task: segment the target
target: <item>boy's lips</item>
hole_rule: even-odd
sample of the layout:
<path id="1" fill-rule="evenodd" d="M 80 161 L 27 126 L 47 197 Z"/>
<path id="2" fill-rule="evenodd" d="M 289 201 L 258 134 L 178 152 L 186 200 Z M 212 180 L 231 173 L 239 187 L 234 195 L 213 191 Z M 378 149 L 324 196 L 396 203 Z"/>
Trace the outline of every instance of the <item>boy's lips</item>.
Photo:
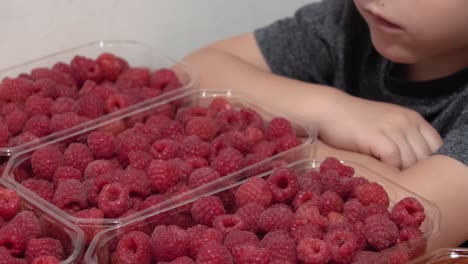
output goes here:
<path id="1" fill-rule="evenodd" d="M 378 26 L 385 29 L 390 30 L 403 30 L 403 28 L 399 25 L 391 21 L 390 21 L 383 16 L 377 12 L 369 8 L 368 10 L 366 7 L 365 11 L 373 22 Z"/>

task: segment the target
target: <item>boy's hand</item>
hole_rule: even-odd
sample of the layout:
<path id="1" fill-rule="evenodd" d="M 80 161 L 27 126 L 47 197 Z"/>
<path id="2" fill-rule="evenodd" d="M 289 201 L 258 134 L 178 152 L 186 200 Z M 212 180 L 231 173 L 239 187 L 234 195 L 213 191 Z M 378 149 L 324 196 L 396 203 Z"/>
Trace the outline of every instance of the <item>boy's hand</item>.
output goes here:
<path id="1" fill-rule="evenodd" d="M 320 138 L 330 145 L 340 148 L 363 153 L 377 157 L 383 162 L 404 170 L 419 161 L 425 159 L 439 148 L 442 143 L 442 139 L 435 129 L 416 112 L 406 108 L 391 104 L 378 102 L 358 98 L 339 92 L 333 100 L 334 108 L 330 111 L 330 115 L 325 116 L 320 124 L 319 133 Z"/>

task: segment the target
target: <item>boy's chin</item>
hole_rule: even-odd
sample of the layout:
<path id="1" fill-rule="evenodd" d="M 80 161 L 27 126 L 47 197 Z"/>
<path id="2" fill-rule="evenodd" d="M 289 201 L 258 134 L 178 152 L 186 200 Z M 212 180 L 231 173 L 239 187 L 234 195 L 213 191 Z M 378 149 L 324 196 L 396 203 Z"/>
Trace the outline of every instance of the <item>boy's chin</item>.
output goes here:
<path id="1" fill-rule="evenodd" d="M 402 64 L 412 64 L 417 63 L 419 59 L 417 55 L 407 49 L 404 48 L 398 45 L 382 45 L 373 41 L 374 48 L 375 48 L 380 55 L 392 62 Z"/>

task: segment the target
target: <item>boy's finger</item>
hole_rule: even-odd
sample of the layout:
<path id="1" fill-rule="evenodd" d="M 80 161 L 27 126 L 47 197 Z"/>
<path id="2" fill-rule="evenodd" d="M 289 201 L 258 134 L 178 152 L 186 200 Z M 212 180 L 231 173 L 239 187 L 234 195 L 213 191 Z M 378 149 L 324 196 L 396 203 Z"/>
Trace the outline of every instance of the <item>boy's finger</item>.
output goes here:
<path id="1" fill-rule="evenodd" d="M 369 146 L 370 154 L 378 158 L 383 162 L 400 169 L 402 163 L 400 151 L 398 145 L 384 134 L 380 134 L 371 138 L 369 142 Z"/>
<path id="2" fill-rule="evenodd" d="M 426 159 L 432 152 L 430 147 L 428 143 L 424 137 L 420 132 L 418 129 L 414 129 L 414 130 L 407 134 L 406 137 L 413 150 L 415 153 L 417 161 L 420 161 Z"/>
<path id="3" fill-rule="evenodd" d="M 430 152 L 431 154 L 438 150 L 443 143 L 443 140 L 439 134 L 431 125 L 427 124 L 423 124 L 419 126 L 419 130 L 420 132 L 423 136 L 428 144 L 430 148 Z"/>
<path id="4" fill-rule="evenodd" d="M 400 169 L 405 169 L 411 166 L 417 162 L 417 159 L 416 154 L 405 134 L 397 132 L 387 136 L 392 138 L 398 146 L 400 152 L 401 160 L 401 164 Z"/>

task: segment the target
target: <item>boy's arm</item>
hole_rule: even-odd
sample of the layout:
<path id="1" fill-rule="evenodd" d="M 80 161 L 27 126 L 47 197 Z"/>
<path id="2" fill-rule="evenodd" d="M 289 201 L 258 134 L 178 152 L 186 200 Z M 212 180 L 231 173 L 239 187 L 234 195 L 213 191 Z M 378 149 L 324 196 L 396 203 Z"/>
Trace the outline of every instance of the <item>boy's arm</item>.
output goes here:
<path id="1" fill-rule="evenodd" d="M 468 207 L 466 203 L 468 200 L 468 167 L 460 162 L 446 156 L 436 155 L 418 163 L 405 171 L 400 171 L 377 160 L 367 155 L 340 150 L 319 142 L 318 147 L 318 155 L 320 159 L 329 156 L 334 156 L 342 160 L 352 161 L 361 164 L 377 173 L 422 196 L 436 204 L 440 211 L 440 234 L 432 240 L 429 245 L 429 250 L 444 247 L 456 247 L 468 238 Z"/>
<path id="2" fill-rule="evenodd" d="M 199 84 L 201 88 L 210 89 L 230 89 L 240 91 L 247 94 L 260 105 L 276 112 L 297 118 L 319 122 L 319 135 L 326 143 L 338 148 L 367 154 L 378 158 L 385 163 L 398 167 L 406 168 L 418 161 L 426 158 L 440 146 L 442 142 L 437 132 L 417 112 L 395 105 L 375 102 L 351 96 L 337 89 L 331 87 L 299 81 L 272 74 L 252 33 L 242 35 L 218 42 L 208 46 L 189 55 L 183 60 L 193 65 L 199 73 Z"/>

